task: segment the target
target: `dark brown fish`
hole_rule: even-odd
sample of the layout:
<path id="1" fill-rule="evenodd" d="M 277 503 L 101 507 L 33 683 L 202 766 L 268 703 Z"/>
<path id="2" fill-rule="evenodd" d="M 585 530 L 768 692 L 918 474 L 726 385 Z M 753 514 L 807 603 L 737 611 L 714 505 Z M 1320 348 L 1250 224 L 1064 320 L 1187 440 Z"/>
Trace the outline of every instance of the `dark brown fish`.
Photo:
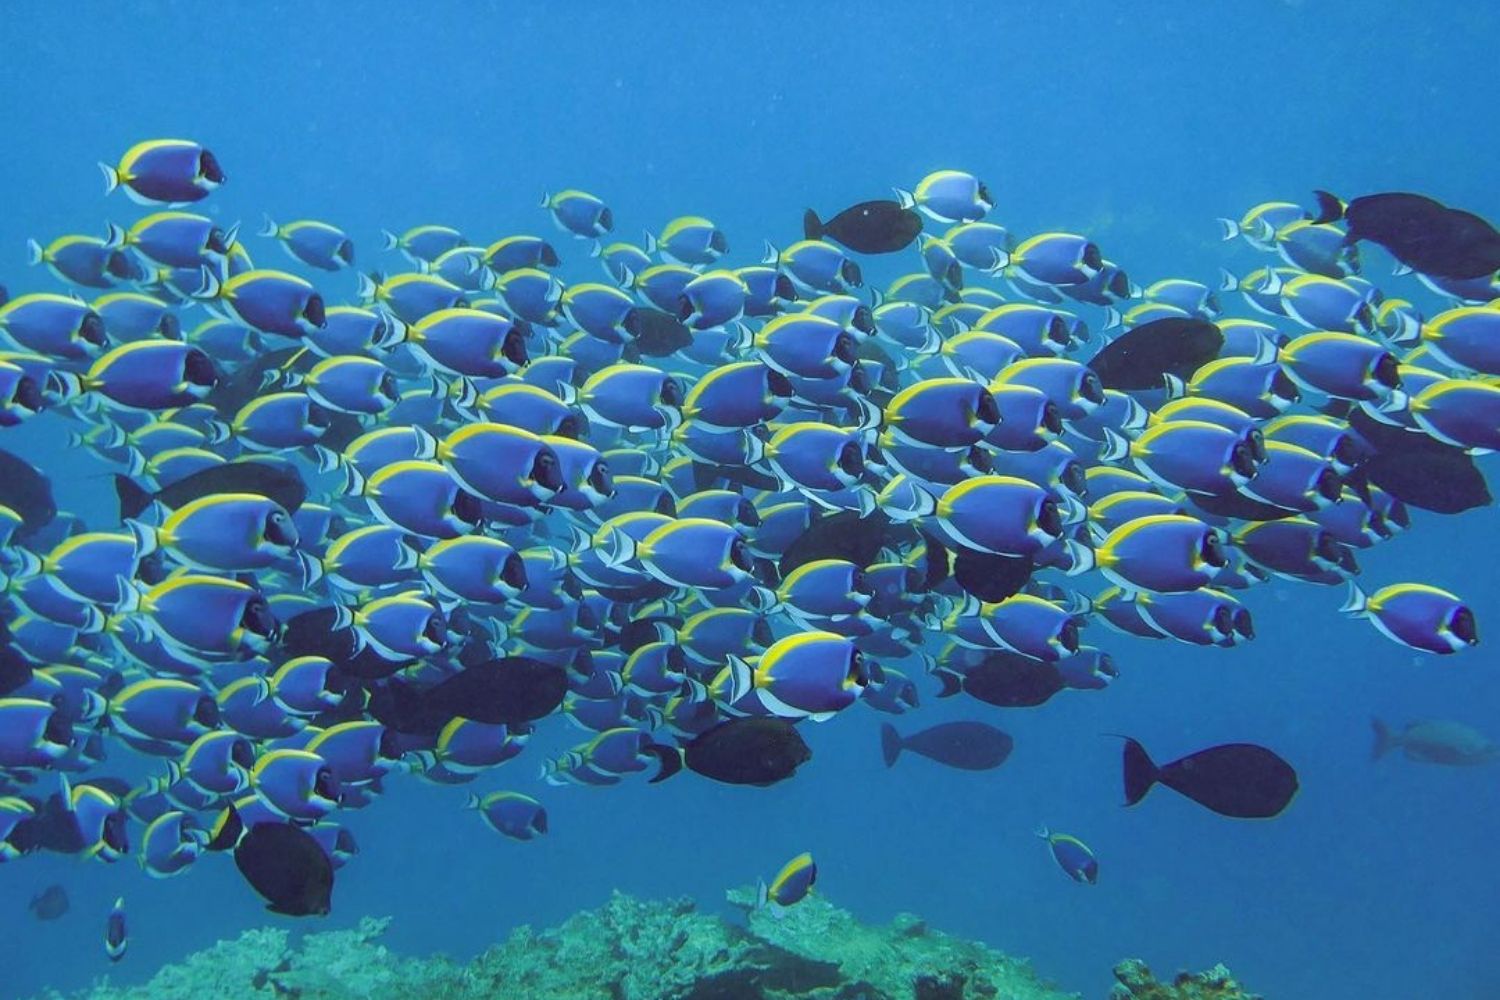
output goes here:
<path id="1" fill-rule="evenodd" d="M 1123 763 L 1126 805 L 1136 805 L 1154 784 L 1161 783 L 1214 812 L 1233 818 L 1270 818 L 1280 814 L 1289 804 L 1298 791 L 1299 783 L 1295 770 L 1283 759 L 1268 749 L 1257 745 L 1241 743 L 1220 745 L 1206 749 L 1159 767 L 1151 759 L 1141 744 L 1126 736 Z"/>
<path id="2" fill-rule="evenodd" d="M 194 500 L 221 493 L 237 493 L 264 496 L 279 504 L 290 513 L 295 513 L 306 499 L 306 486 L 295 466 L 276 458 L 249 458 L 209 467 L 186 477 L 154 493 L 122 475 L 115 475 L 116 492 L 119 500 L 121 520 L 137 517 L 154 501 L 158 501 L 173 511 Z"/>
<path id="3" fill-rule="evenodd" d="M 263 822 L 254 825 L 234 849 L 236 865 L 249 884 L 268 901 L 269 911 L 291 916 L 325 915 L 330 912 L 334 875 L 332 863 L 316 839 L 302 829 L 288 824 Z"/>
<path id="4" fill-rule="evenodd" d="M 1187 380 L 1201 367 L 1216 358 L 1224 343 L 1223 335 L 1215 323 L 1195 318 L 1167 317 L 1145 323 L 1126 332 L 1101 349 L 1087 365 L 1098 374 L 1105 388 L 1127 391 L 1161 389 L 1165 375 Z"/>
<path id="5" fill-rule="evenodd" d="M 800 765 L 811 759 L 812 753 L 792 723 L 784 719 L 747 717 L 721 722 L 677 748 L 654 744 L 645 748 L 661 762 L 660 772 L 650 780 L 654 783 L 669 778 L 684 766 L 701 775 L 720 782 L 764 787 L 792 777 Z"/>
<path id="6" fill-rule="evenodd" d="M 70 907 L 69 898 L 64 888 L 58 884 L 53 884 L 32 896 L 27 907 L 38 920 L 47 921 L 58 919 L 67 913 Z"/>
<path id="7" fill-rule="evenodd" d="M 990 654 L 979 664 L 961 672 L 944 667 L 936 669 L 933 674 L 944 686 L 938 697 L 949 697 L 961 691 L 983 702 L 1005 708 L 1035 707 L 1044 703 L 1066 686 L 1060 671 L 1054 665 L 1010 652 L 1001 651 Z"/>
<path id="8" fill-rule="evenodd" d="M 877 254 L 898 252 L 911 244 L 923 230 L 921 215 L 910 209 L 903 208 L 899 202 L 888 200 L 874 200 L 852 205 L 824 223 L 811 208 L 804 213 L 804 237 L 810 240 L 828 238 L 858 253 Z"/>
<path id="9" fill-rule="evenodd" d="M 1478 215 L 1448 207 L 1430 197 L 1401 191 L 1357 197 L 1345 204 L 1327 191 L 1316 191 L 1319 209 L 1315 222 L 1324 223 L 1345 219 L 1348 228 L 1346 243 L 1366 240 L 1380 244 L 1402 263 L 1419 272 L 1438 277 L 1457 279 L 1484 278 L 1500 270 L 1500 232 Z"/>
<path id="10" fill-rule="evenodd" d="M 881 744 L 884 763 L 889 768 L 895 764 L 903 750 L 908 750 L 950 767 L 967 770 L 987 770 L 1001 766 L 1011 753 L 1014 745 L 1012 737 L 1000 730 L 981 722 L 961 721 L 937 725 L 904 737 L 891 724 L 881 726 Z"/>

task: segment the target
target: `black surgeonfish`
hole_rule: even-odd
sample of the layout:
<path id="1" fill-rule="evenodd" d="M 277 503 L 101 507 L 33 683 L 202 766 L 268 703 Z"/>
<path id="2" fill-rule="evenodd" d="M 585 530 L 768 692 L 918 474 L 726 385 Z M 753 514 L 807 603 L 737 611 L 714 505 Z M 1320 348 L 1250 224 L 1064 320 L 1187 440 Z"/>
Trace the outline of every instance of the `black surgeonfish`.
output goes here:
<path id="1" fill-rule="evenodd" d="M 1216 358 L 1224 343 L 1224 337 L 1216 324 L 1197 318 L 1167 317 L 1145 323 L 1126 332 L 1101 349 L 1087 364 L 1097 374 L 1104 388 L 1128 391 L 1150 390 L 1162 387 L 1164 376 L 1171 375 L 1186 381 L 1201 367 Z"/>
<path id="2" fill-rule="evenodd" d="M 6 450 L 0 449 L 0 504 L 11 508 L 23 519 L 15 537 L 17 541 L 23 541 L 53 521 L 58 513 L 50 482 L 42 472 L 28 462 Z"/>
<path id="3" fill-rule="evenodd" d="M 561 703 L 568 690 L 568 678 L 562 667 L 523 656 L 513 656 L 471 665 L 438 683 L 423 694 L 423 713 L 438 722 L 438 729 L 457 716 L 488 724 L 518 725 L 540 719 L 554 711 Z"/>
<path id="4" fill-rule="evenodd" d="M 1279 815 L 1298 792 L 1298 777 L 1290 764 L 1269 749 L 1253 744 L 1238 743 L 1221 745 L 1202 750 L 1160 767 L 1153 762 L 1142 745 L 1133 739 L 1125 737 L 1123 763 L 1126 806 L 1138 803 L 1157 782 L 1215 812 L 1233 818 L 1269 818 Z"/>
<path id="5" fill-rule="evenodd" d="M 659 782 L 677 773 L 683 766 L 705 777 L 728 784 L 768 786 L 792 776 L 800 765 L 811 759 L 812 752 L 790 721 L 778 718 L 744 717 L 721 722 L 677 748 L 653 743 L 645 749 L 660 760 L 661 769 L 651 782 Z"/>
<path id="6" fill-rule="evenodd" d="M 1383 193 L 1358 197 L 1346 203 L 1326 191 L 1315 191 L 1319 211 L 1315 222 L 1319 224 L 1345 219 L 1348 228 L 1346 243 L 1366 240 L 1380 244 L 1404 264 L 1423 274 L 1454 279 L 1484 278 L 1500 270 L 1500 233 L 1478 215 L 1448 207 L 1426 196 L 1401 192 Z"/>
<path id="7" fill-rule="evenodd" d="M 944 685 L 938 697 L 950 697 L 961 691 L 985 703 L 1006 708 L 1033 707 L 1041 705 L 1066 686 L 1061 673 L 1055 665 L 1006 651 L 990 653 L 981 663 L 962 672 L 943 667 L 935 669 L 932 674 Z"/>
<path id="8" fill-rule="evenodd" d="M 1031 556 L 1004 556 L 961 547 L 955 552 L 951 567 L 953 580 L 965 591 L 983 601 L 997 603 L 1019 592 L 1029 580 L 1036 567 Z"/>
<path id="9" fill-rule="evenodd" d="M 862 518 L 855 510 L 820 517 L 789 546 L 778 563 L 778 570 L 783 579 L 799 566 L 809 562 L 826 559 L 842 559 L 862 567 L 875 561 L 886 540 L 886 532 L 892 522 L 884 513 L 876 512 Z"/>
<path id="10" fill-rule="evenodd" d="M 153 494 L 125 475 L 115 475 L 115 485 L 120 507 L 121 520 L 138 517 L 155 500 L 173 511 L 199 498 L 228 493 L 258 495 L 274 500 L 289 513 L 295 513 L 306 499 L 307 488 L 299 472 L 292 464 L 273 458 L 249 458 L 209 467 L 185 477 Z"/>
<path id="11" fill-rule="evenodd" d="M 998 767 L 1006 761 L 1014 746 L 1012 736 L 982 722 L 961 721 L 936 725 L 904 737 L 890 723 L 881 726 L 882 757 L 887 768 L 893 766 L 903 751 L 908 750 L 950 767 L 967 770 L 986 770 Z"/>
<path id="12" fill-rule="evenodd" d="M 804 236 L 810 240 L 828 238 L 858 253 L 877 254 L 898 252 L 911 244 L 924 228 L 919 214 L 893 200 L 873 200 L 850 206 L 824 223 L 812 209 L 805 210 L 803 222 Z"/>
<path id="13" fill-rule="evenodd" d="M 298 827 L 281 823 L 256 823 L 241 840 L 234 851 L 236 865 L 251 887 L 267 900 L 269 911 L 290 916 L 325 915 L 330 912 L 334 875 L 332 862 L 314 837 Z"/>
<path id="14" fill-rule="evenodd" d="M 1365 483 L 1373 484 L 1408 505 L 1438 513 L 1457 513 L 1473 508 L 1487 506 L 1493 501 L 1485 478 L 1471 457 L 1461 449 L 1436 440 L 1425 434 L 1386 425 L 1371 418 L 1361 410 L 1354 410 L 1349 413 L 1349 425 L 1374 449 L 1375 454 L 1353 471 L 1345 480 L 1357 490 L 1362 490 Z"/>

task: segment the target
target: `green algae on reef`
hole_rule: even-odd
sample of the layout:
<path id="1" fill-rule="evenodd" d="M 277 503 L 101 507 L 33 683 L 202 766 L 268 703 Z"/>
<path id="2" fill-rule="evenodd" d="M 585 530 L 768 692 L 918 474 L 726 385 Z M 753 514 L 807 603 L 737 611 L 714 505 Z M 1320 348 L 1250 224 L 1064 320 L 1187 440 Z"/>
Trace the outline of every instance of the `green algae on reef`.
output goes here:
<path id="1" fill-rule="evenodd" d="M 752 889 L 729 892 L 730 903 L 744 910 L 746 927 L 697 910 L 693 900 L 643 901 L 617 893 L 598 909 L 577 913 L 558 927 L 537 931 L 525 925 L 466 965 L 442 957 L 412 958 L 398 955 L 379 943 L 390 919 L 363 918 L 354 929 L 309 934 L 295 941 L 283 927 L 254 929 L 162 969 L 145 985 L 120 989 L 103 980 L 70 1000 L 491 1000 L 1007 1000 L 1078 1000 L 1040 980 L 1025 961 L 933 930 L 917 917 L 901 914 L 889 926 L 866 926 L 820 897 L 812 896 L 778 916 L 754 908 Z M 1255 1000 L 1248 994 L 1224 991 L 1180 992 L 1180 985 L 1228 981 L 1227 973 L 1181 978 L 1173 985 L 1157 984 L 1141 963 L 1122 963 L 1115 998 Z"/>

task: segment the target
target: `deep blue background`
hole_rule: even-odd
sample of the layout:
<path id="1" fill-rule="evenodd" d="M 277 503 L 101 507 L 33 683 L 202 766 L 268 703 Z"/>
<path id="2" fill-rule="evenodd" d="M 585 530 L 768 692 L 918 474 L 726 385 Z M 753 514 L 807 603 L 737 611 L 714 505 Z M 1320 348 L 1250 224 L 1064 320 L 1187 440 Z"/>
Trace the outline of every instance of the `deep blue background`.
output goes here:
<path id="1" fill-rule="evenodd" d="M 135 217 L 121 196 L 104 201 L 95 167 L 143 137 L 191 135 L 215 149 L 232 180 L 206 204 L 227 221 L 319 217 L 347 227 L 372 265 L 378 228 L 455 223 L 481 244 L 507 232 L 551 230 L 536 203 L 543 191 L 578 185 L 608 199 L 626 239 L 681 213 L 707 213 L 727 231 L 739 263 L 758 258 L 761 240 L 793 241 L 804 206 L 831 212 L 942 167 L 968 168 L 990 181 L 997 220 L 1023 234 L 1052 227 L 1088 232 L 1138 279 L 1215 276 L 1219 264 L 1248 260 L 1219 246 L 1214 219 L 1271 198 L 1413 188 L 1498 218 L 1494 4 L 1348 0 L 1315 4 L 1088 3 L 806 4 L 434 4 L 105 5 L 10 5 L 0 75 L 0 279 L 18 291 L 52 284 L 24 266 L 23 243 Z M 1368 758 L 1368 716 L 1457 718 L 1500 735 L 1500 689 L 1487 647 L 1445 663 L 1414 656 L 1335 612 L 1341 593 L 1279 582 L 1252 595 L 1261 638 L 1232 652 L 1121 640 L 1095 626 L 1088 637 L 1115 650 L 1126 676 L 1105 695 L 1064 694 L 1039 711 L 1007 715 L 974 703 L 926 706 L 917 722 L 981 716 L 1013 732 L 1018 750 L 1003 770 L 971 776 L 908 758 L 886 773 L 876 751 L 878 717 L 861 709 L 812 732 L 818 758 L 797 781 L 769 790 L 732 790 L 684 778 L 664 786 L 545 791 L 554 832 L 529 846 L 502 840 L 458 808 L 464 792 L 395 781 L 386 800 L 351 819 L 364 853 L 342 876 L 332 926 L 392 913 L 394 947 L 470 955 L 521 921 L 548 925 L 618 889 L 648 895 L 691 894 L 708 905 L 805 848 L 819 857 L 821 892 L 873 921 L 903 910 L 1023 956 L 1063 986 L 1102 996 L 1113 960 L 1135 954 L 1166 970 L 1225 961 L 1252 987 L 1275 998 L 1490 998 L 1500 994 L 1494 836 L 1500 805 L 1494 770 L 1448 771 Z M 160 964 L 270 919 L 222 858 L 166 883 L 135 870 L 43 858 L 0 868 L 0 993 L 77 987 L 107 970 L 98 939 L 110 900 L 128 896 L 133 945 L 116 977 L 140 982 Z M 1230 823 L 1162 790 L 1134 810 L 1121 810 L 1115 730 L 1137 734 L 1161 761 L 1227 739 L 1266 742 L 1297 763 L 1305 790 L 1288 814 L 1270 823 Z M 1419 579 L 1461 591 L 1492 633 L 1500 621 L 1494 513 L 1420 518 L 1415 530 L 1364 558 L 1366 584 Z M 93 513 L 102 481 L 49 451 L 59 440 L 38 423 L 2 442 L 45 461 L 68 508 Z M 1029 831 L 1040 822 L 1081 836 L 1098 850 L 1104 874 L 1092 889 L 1067 882 Z M 74 910 L 58 923 L 34 923 L 24 902 L 51 880 L 68 886 Z M 537 791 L 532 750 L 502 774 L 508 786 Z M 579 244 L 563 244 L 572 275 L 594 276 Z M 576 737 L 559 722 L 537 741 L 562 746 Z M 338 298 L 353 291 L 345 275 L 323 286 Z M 287 266 L 264 242 L 256 256 Z"/>

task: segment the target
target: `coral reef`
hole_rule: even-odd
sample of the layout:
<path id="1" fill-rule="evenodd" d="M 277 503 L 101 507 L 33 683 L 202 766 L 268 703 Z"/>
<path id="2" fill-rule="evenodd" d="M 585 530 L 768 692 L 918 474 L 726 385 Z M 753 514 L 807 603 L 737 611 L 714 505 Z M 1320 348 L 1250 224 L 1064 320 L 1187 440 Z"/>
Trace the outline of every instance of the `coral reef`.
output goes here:
<path id="1" fill-rule="evenodd" d="M 1228 969 L 1221 964 L 1201 973 L 1180 972 L 1169 984 L 1159 982 L 1145 963 L 1138 959 L 1128 959 L 1116 965 L 1113 972 L 1117 982 L 1111 992 L 1111 1000 L 1264 1000 L 1260 996 L 1244 990 L 1232 977 Z"/>
<path id="2" fill-rule="evenodd" d="M 441 958 L 412 958 L 395 954 L 379 942 L 390 920 L 365 918 L 352 930 L 308 934 L 296 941 L 282 928 L 256 929 L 158 971 L 146 985 L 121 988 L 102 981 L 73 1000 L 503 1000 L 1071 1000 L 1041 981 L 1025 962 L 933 930 L 916 916 L 902 915 L 885 927 L 868 926 L 815 895 L 784 911 L 754 908 L 751 889 L 731 891 L 729 902 L 744 912 L 744 926 L 698 910 L 692 900 L 642 901 L 617 893 L 598 909 L 577 913 L 558 927 L 537 931 L 525 926 L 466 965 Z M 1116 968 L 1115 1000 L 1259 1000 L 1238 987 L 1223 968 L 1159 985 L 1142 962 L 1129 961 Z"/>

